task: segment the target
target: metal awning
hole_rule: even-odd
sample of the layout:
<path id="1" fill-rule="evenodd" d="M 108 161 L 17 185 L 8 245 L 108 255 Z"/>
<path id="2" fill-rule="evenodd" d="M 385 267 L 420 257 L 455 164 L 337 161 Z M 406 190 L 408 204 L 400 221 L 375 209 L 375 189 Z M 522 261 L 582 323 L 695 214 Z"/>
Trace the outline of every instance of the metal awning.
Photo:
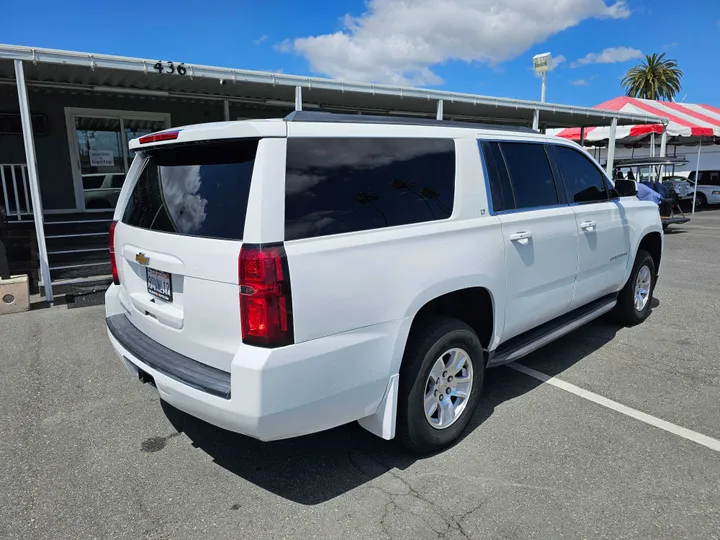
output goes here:
<path id="1" fill-rule="evenodd" d="M 370 112 L 378 114 L 413 114 L 485 122 L 531 125 L 538 110 L 540 125 L 549 128 L 576 126 L 608 126 L 617 118 L 617 125 L 658 124 L 667 123 L 663 118 L 651 115 L 626 113 L 589 108 L 426 89 L 352 82 L 319 78 L 163 61 L 161 74 L 156 68 L 158 60 L 134 58 L 7 45 L 0 45 L 0 82 L 16 84 L 12 60 L 24 61 L 27 85 L 83 89 L 101 92 L 138 93 L 161 96 L 189 97 L 294 107 L 299 92 L 303 108 Z"/>

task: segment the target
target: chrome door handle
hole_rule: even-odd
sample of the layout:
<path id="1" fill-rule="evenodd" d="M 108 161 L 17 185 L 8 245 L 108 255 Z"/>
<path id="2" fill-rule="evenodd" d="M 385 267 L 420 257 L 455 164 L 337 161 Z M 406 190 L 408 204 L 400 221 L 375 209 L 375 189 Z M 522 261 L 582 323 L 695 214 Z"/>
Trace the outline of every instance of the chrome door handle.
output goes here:
<path id="1" fill-rule="evenodd" d="M 587 221 L 589 222 L 584 222 L 580 224 L 581 229 L 585 230 L 586 231 L 592 231 L 596 230 L 597 224 L 596 222 L 592 221 Z"/>
<path id="2" fill-rule="evenodd" d="M 529 239 L 533 237 L 531 232 L 524 231 L 522 232 L 514 233 L 509 235 L 509 240 L 520 244 L 525 245 L 529 243 Z"/>

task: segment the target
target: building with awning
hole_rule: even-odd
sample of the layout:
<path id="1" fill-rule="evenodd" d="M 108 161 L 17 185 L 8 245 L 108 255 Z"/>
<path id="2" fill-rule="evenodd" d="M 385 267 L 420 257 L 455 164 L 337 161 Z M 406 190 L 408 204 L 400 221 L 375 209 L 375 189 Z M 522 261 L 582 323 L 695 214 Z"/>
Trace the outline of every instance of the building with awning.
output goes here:
<path id="1" fill-rule="evenodd" d="M 200 65 L 179 61 L 133 58 L 0 44 L 0 203 L 6 208 L 13 238 L 24 238 L 29 247 L 27 264 L 15 269 L 29 272 L 51 302 L 54 288 L 76 284 L 103 283 L 110 271 L 106 237 L 117 197 L 134 154 L 127 148 L 130 139 L 174 126 L 208 122 L 285 116 L 296 109 L 347 113 L 408 116 L 510 125 L 535 126 L 545 129 L 585 126 L 607 130 L 610 142 L 624 126 L 662 125 L 667 115 L 643 111 L 607 110 L 419 88 L 381 85 Z M 20 244 L 13 246 L 15 254 L 22 251 Z"/>

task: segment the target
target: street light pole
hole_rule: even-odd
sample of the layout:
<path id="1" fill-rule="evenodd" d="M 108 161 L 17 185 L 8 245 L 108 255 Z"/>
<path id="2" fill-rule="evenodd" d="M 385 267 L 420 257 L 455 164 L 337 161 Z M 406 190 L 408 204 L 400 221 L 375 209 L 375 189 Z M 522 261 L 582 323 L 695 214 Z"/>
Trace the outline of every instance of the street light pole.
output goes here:
<path id="1" fill-rule="evenodd" d="M 533 69 L 536 75 L 541 75 L 542 80 L 541 93 L 541 103 L 545 103 L 547 78 L 547 72 L 552 69 L 552 58 L 551 53 L 544 53 L 533 56 Z M 540 112 L 539 108 L 535 108 L 533 116 L 533 130 L 539 130 L 539 116 Z"/>

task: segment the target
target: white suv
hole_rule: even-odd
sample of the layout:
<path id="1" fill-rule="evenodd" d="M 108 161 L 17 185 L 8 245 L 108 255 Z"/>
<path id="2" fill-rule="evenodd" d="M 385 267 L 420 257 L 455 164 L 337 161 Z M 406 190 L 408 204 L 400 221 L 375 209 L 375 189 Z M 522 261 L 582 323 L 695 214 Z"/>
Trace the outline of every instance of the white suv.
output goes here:
<path id="1" fill-rule="evenodd" d="M 637 199 L 633 181 L 611 182 L 593 159 L 576 144 L 529 130 L 444 122 L 297 112 L 282 120 L 257 120 L 188 126 L 145 136 L 129 143 L 137 154 L 120 195 L 111 234 L 114 285 L 106 293 L 107 325 L 111 342 L 132 373 L 155 386 L 161 399 L 209 423 L 263 440 L 281 439 L 319 431 L 357 420 L 365 429 L 388 440 L 396 436 L 414 450 L 428 451 L 451 443 L 467 425 L 481 392 L 485 368 L 511 362 L 612 309 L 624 324 L 638 324 L 648 316 L 664 243 L 657 205 Z"/>

